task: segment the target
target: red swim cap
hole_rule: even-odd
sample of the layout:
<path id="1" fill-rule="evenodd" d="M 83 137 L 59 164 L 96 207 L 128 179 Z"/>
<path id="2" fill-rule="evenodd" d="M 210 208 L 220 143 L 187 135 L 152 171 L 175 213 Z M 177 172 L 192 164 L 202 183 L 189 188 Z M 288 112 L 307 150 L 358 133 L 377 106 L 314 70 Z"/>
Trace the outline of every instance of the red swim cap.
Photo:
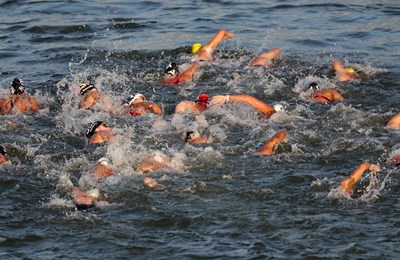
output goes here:
<path id="1" fill-rule="evenodd" d="M 206 94 L 200 94 L 197 98 L 196 103 L 204 109 L 204 110 L 207 109 L 208 99 L 209 101 L 209 96 Z"/>
<path id="2" fill-rule="evenodd" d="M 399 166 L 400 164 L 400 154 L 398 154 L 392 158 L 392 164 L 395 166 Z"/>
<path id="3" fill-rule="evenodd" d="M 209 96 L 206 94 L 201 94 L 197 97 L 197 101 L 208 101 L 209 100 Z"/>

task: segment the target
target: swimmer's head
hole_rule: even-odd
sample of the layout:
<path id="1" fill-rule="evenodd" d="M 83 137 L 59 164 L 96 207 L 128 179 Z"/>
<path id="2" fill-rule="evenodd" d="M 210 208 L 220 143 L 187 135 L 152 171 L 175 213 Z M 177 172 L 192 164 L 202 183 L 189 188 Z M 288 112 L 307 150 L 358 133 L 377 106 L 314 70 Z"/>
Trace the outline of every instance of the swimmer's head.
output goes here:
<path id="1" fill-rule="evenodd" d="M 89 91 L 93 89 L 96 89 L 96 87 L 92 84 L 89 82 L 88 83 L 84 83 L 80 84 L 80 94 L 83 95 Z"/>
<path id="2" fill-rule="evenodd" d="M 99 165 L 100 164 L 105 166 L 109 166 L 110 164 L 110 162 L 107 158 L 103 157 L 101 158 L 97 161 Z"/>
<path id="3" fill-rule="evenodd" d="M 167 74 L 173 76 L 178 75 L 180 72 L 178 67 L 176 63 L 174 62 L 172 62 L 166 67 L 165 72 Z"/>
<path id="4" fill-rule="evenodd" d="M 317 85 L 319 84 L 315 82 L 311 82 L 309 85 L 308 90 L 311 90 L 313 92 L 321 90 L 319 89 L 321 88 Z"/>
<path id="5" fill-rule="evenodd" d="M 144 95 L 139 93 L 134 94 L 136 95 L 131 95 L 126 99 L 125 104 L 129 106 L 133 104 L 136 101 L 145 101 L 146 99 Z"/>
<path id="6" fill-rule="evenodd" d="M 207 109 L 207 105 L 209 101 L 209 96 L 206 94 L 203 93 L 199 95 L 196 100 L 196 103 L 205 109 Z"/>
<path id="7" fill-rule="evenodd" d="M 285 110 L 285 106 L 281 104 L 277 103 L 279 104 L 275 104 L 273 107 L 276 112 L 284 111 Z"/>
<path id="8" fill-rule="evenodd" d="M 347 67 L 349 68 L 345 68 L 347 73 L 353 74 L 351 73 L 356 73 L 355 69 L 351 67 Z"/>
<path id="9" fill-rule="evenodd" d="M 22 80 L 17 78 L 14 78 L 11 85 L 11 93 L 14 95 L 20 95 L 24 93 L 25 91 L 25 86 Z"/>
<path id="10" fill-rule="evenodd" d="M 6 151 L 5 147 L 0 145 L 0 154 L 4 156 L 7 155 L 7 151 Z"/>
<path id="11" fill-rule="evenodd" d="M 192 140 L 191 135 L 194 134 L 194 131 L 189 131 L 185 133 L 184 137 L 184 141 L 187 142 L 191 140 L 191 138 Z"/>
<path id="12" fill-rule="evenodd" d="M 91 124 L 90 125 L 86 131 L 86 136 L 89 138 L 91 138 L 95 132 L 98 127 L 102 125 L 106 127 L 107 127 L 109 126 L 105 123 L 101 121 L 96 121 Z"/>
<path id="13" fill-rule="evenodd" d="M 196 43 L 192 45 L 192 53 L 194 54 L 198 52 L 202 47 L 203 46 L 199 43 Z"/>

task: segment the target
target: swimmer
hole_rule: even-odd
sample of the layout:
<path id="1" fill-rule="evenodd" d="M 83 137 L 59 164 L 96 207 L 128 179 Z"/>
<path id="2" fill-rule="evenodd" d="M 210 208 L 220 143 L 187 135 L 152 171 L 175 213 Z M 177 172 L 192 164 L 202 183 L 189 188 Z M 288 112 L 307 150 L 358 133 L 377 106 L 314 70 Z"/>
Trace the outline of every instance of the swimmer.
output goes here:
<path id="1" fill-rule="evenodd" d="M 139 93 L 134 94 L 136 95 L 131 95 L 127 98 L 125 103 L 124 104 L 125 106 L 119 114 L 130 114 L 133 116 L 139 116 L 147 112 L 150 112 L 155 114 L 159 114 L 159 115 L 163 113 L 161 108 L 155 103 L 150 101 L 147 101 L 144 95 Z"/>
<path id="2" fill-rule="evenodd" d="M 387 122 L 386 126 L 390 128 L 399 128 L 400 126 L 400 113 L 398 113 Z"/>
<path id="3" fill-rule="evenodd" d="M 338 60 L 332 60 L 331 65 L 334 70 L 336 74 L 337 79 L 340 81 L 350 81 L 358 79 L 362 80 L 366 80 L 366 76 L 364 72 L 354 69 L 356 68 L 348 67 L 344 67 L 342 63 Z"/>
<path id="4" fill-rule="evenodd" d="M 72 193 L 70 193 L 73 198 L 74 203 L 77 209 L 80 210 L 85 210 L 92 207 L 95 207 L 95 203 L 98 199 L 99 196 L 97 188 L 90 193 L 87 193 L 81 190 L 80 188 L 76 187 L 72 187 L 71 192 Z"/>
<path id="5" fill-rule="evenodd" d="M 98 160 L 92 172 L 92 174 L 94 177 L 96 181 L 109 176 L 113 174 L 113 169 L 112 169 L 110 161 L 107 158 L 103 157 Z"/>
<path id="6" fill-rule="evenodd" d="M 230 101 L 244 103 L 248 104 L 261 113 L 267 118 L 269 118 L 276 112 L 274 108 L 271 106 L 266 104 L 260 100 L 252 96 L 244 94 L 238 94 L 236 95 L 222 95 L 214 96 L 210 102 L 210 106 L 215 105 L 221 105 L 225 103 Z"/>
<path id="7" fill-rule="evenodd" d="M 79 180 L 79 187 L 86 189 L 90 187 L 96 186 L 97 183 L 103 179 L 107 177 L 112 175 L 114 173 L 113 166 L 112 168 L 110 161 L 106 158 L 104 157 L 99 159 L 90 173 L 90 174 L 85 175 L 87 174 L 81 176 Z"/>
<path id="8" fill-rule="evenodd" d="M 354 191 L 354 187 L 356 183 L 360 180 L 363 174 L 366 170 L 368 170 L 375 174 L 376 173 L 380 171 L 380 167 L 378 165 L 372 164 L 365 162 L 363 162 L 351 175 L 351 176 L 342 181 L 340 184 L 342 191 L 347 193 L 350 195 L 352 195 Z"/>
<path id="9" fill-rule="evenodd" d="M 195 74 L 199 67 L 199 63 L 198 61 L 194 61 L 192 65 L 187 69 L 183 72 L 181 74 L 178 66 L 177 66 L 175 62 L 171 62 L 167 67 L 165 70 L 165 75 L 162 80 L 163 85 L 164 84 L 168 84 L 172 85 L 181 83 L 194 80 L 193 79 Z"/>
<path id="10" fill-rule="evenodd" d="M 149 172 L 154 171 L 159 169 L 170 168 L 170 166 L 164 163 L 156 161 L 157 160 L 152 160 L 148 161 L 144 161 L 140 163 L 136 166 L 136 171 L 140 172 L 144 174 L 148 173 Z"/>
<path id="11" fill-rule="evenodd" d="M 135 170 L 144 174 L 153 171 L 160 169 L 166 168 L 170 168 L 169 161 L 170 163 L 170 158 L 164 155 L 160 154 L 154 154 L 149 156 L 144 160 L 136 165 Z"/>
<path id="12" fill-rule="evenodd" d="M 175 113 L 182 113 L 184 112 L 189 113 L 193 113 L 198 114 L 204 111 L 208 108 L 209 98 L 210 97 L 206 94 L 202 93 L 197 98 L 195 102 L 191 101 L 182 101 L 176 105 L 175 109 Z"/>
<path id="13" fill-rule="evenodd" d="M 309 90 L 312 90 L 311 99 L 314 101 L 324 103 L 330 103 L 336 101 L 343 101 L 344 97 L 337 91 L 333 88 L 320 89 L 320 88 L 316 82 L 312 82 L 309 86 Z"/>
<path id="14" fill-rule="evenodd" d="M 105 105 L 108 110 L 108 111 L 112 111 L 113 107 L 113 106 L 109 100 L 105 98 L 101 92 L 92 84 L 89 82 L 84 83 L 80 84 L 80 90 L 81 100 L 79 104 L 79 108 L 81 108 L 87 110 L 93 107 L 95 104 L 99 103 Z"/>
<path id="15" fill-rule="evenodd" d="M 0 145 L 0 164 L 2 164 L 6 162 L 7 160 L 6 155 L 7 157 L 7 152 L 5 148 L 5 147 Z"/>
<path id="16" fill-rule="evenodd" d="M 115 139 L 114 135 L 111 132 L 111 128 L 105 123 L 101 121 L 96 121 L 91 124 L 86 131 L 86 135 L 89 139 L 88 143 L 91 144 L 102 144 L 108 142 L 113 142 Z"/>
<path id="17" fill-rule="evenodd" d="M 75 205 L 78 210 L 85 210 L 96 206 L 95 202 L 96 203 L 99 200 L 100 196 L 100 192 L 98 188 L 91 189 L 85 192 L 83 188 L 77 187 L 74 186 L 70 179 L 69 179 L 65 176 L 60 176 L 60 182 L 62 179 L 62 181 L 66 187 L 69 194 L 72 198 Z"/>
<path id="18" fill-rule="evenodd" d="M 25 86 L 22 80 L 15 77 L 12 82 L 10 90 L 12 91 L 10 97 L 0 98 L 0 115 L 12 114 L 13 110 L 14 111 L 24 112 L 31 111 L 35 112 L 41 109 L 36 98 L 27 96 L 25 90 Z"/>
<path id="19" fill-rule="evenodd" d="M 271 66 L 274 59 L 275 59 L 280 56 L 281 52 L 281 49 L 279 48 L 275 48 L 271 50 L 260 55 L 255 59 L 249 62 L 248 66 Z"/>
<path id="20" fill-rule="evenodd" d="M 281 131 L 276 134 L 270 139 L 266 142 L 264 144 L 261 148 L 257 149 L 257 152 L 262 155 L 264 156 L 268 156 L 273 154 L 278 145 L 286 136 L 286 132 L 285 131 Z"/>
<path id="21" fill-rule="evenodd" d="M 184 134 L 184 139 L 186 143 L 191 144 L 196 144 L 207 143 L 209 138 L 208 137 L 207 135 L 194 134 L 196 133 L 193 131 L 189 131 Z"/>
<path id="22" fill-rule="evenodd" d="M 207 61 L 211 61 L 213 59 L 212 54 L 221 41 L 225 39 L 230 39 L 234 38 L 234 35 L 230 33 L 223 29 L 222 29 L 217 32 L 217 33 L 212 39 L 210 42 L 203 46 L 196 52 L 196 56 L 201 60 Z M 199 48 L 197 48 L 192 48 L 192 50 L 195 50 Z"/>

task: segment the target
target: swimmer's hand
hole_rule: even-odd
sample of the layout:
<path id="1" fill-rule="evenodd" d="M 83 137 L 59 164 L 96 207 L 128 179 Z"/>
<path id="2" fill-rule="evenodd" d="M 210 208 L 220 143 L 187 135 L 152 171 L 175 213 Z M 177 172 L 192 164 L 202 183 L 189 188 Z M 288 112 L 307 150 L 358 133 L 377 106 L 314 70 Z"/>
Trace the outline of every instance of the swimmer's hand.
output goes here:
<path id="1" fill-rule="evenodd" d="M 380 171 L 380 167 L 378 165 L 372 164 L 369 166 L 369 170 L 373 173 L 381 172 Z"/>
<path id="2" fill-rule="evenodd" d="M 228 101 L 229 101 L 229 95 L 217 95 L 212 98 L 210 102 L 210 106 L 217 105 L 221 105 Z"/>
<path id="3" fill-rule="evenodd" d="M 144 186 L 146 187 L 154 190 L 159 191 L 165 190 L 165 187 L 159 184 L 158 183 L 158 182 L 151 178 L 147 177 L 145 178 L 144 179 Z"/>
<path id="4" fill-rule="evenodd" d="M 226 31 L 224 35 L 225 40 L 226 39 L 230 39 L 234 38 L 234 35 L 233 34 Z"/>

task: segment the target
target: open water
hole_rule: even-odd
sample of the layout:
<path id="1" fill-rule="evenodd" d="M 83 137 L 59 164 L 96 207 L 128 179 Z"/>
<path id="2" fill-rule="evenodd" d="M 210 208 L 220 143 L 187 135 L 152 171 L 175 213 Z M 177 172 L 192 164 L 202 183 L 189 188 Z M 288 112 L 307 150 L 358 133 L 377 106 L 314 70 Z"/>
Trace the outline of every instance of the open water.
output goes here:
<path id="1" fill-rule="evenodd" d="M 0 259 L 327 259 L 398 259 L 400 255 L 399 169 L 389 165 L 389 158 L 398 152 L 400 131 L 385 128 L 385 122 L 399 111 L 400 2 L 387 0 L 319 1 L 312 0 L 284 1 L 193 0 L 155 1 L 96 1 L 92 0 L 50 1 L 0 1 L 1 20 L 0 25 L 0 95 L 8 95 L 11 80 L 17 76 L 24 80 L 28 94 L 35 96 L 44 107 L 38 114 L 18 114 L 0 117 L 0 143 L 8 149 L 11 162 L 0 166 Z M 76 91 L 78 84 L 89 79 L 114 102 L 119 104 L 130 94 L 140 92 L 164 108 L 165 116 L 146 115 L 139 117 L 112 116 L 100 110 L 84 111 L 78 109 L 79 95 Z M 242 93 L 252 95 L 271 105 L 282 103 L 287 108 L 266 121 L 245 104 L 231 104 L 211 108 L 198 117 L 173 114 L 174 107 L 180 100 L 194 100 L 202 91 L 210 95 Z M 203 62 L 195 81 L 175 87 L 157 83 L 169 61 L 188 65 L 192 57 L 190 47 L 194 42 L 207 43 L 221 27 L 233 33 L 236 38 L 222 42 L 215 53 L 214 62 Z M 98 207 L 85 211 L 77 211 L 64 186 L 68 177 L 76 186 L 80 177 L 90 172 L 99 157 L 108 157 L 118 172 L 99 184 L 103 197 Z M 164 191 L 153 191 L 143 187 L 143 176 L 131 167 L 151 153 L 170 159 L 171 169 L 156 171 L 148 175 L 166 187 Z M 338 184 L 364 161 L 380 164 L 382 170 L 375 178 L 368 171 L 357 186 L 356 197 L 345 196 L 337 190 Z M 309 102 L 305 90 L 312 80 L 335 87 L 347 100 L 329 105 Z M 84 133 L 88 124 L 96 120 L 107 121 L 118 139 L 109 146 L 89 146 Z M 335 58 L 364 70 L 369 77 L 367 81 L 336 82 L 329 63 Z M 261 157 L 255 153 L 256 146 L 284 128 L 288 136 L 271 157 Z M 247 61 L 274 47 L 282 48 L 282 58 L 271 68 L 247 67 Z M 195 146 L 183 144 L 182 133 L 190 129 L 210 135 L 212 143 Z"/>

